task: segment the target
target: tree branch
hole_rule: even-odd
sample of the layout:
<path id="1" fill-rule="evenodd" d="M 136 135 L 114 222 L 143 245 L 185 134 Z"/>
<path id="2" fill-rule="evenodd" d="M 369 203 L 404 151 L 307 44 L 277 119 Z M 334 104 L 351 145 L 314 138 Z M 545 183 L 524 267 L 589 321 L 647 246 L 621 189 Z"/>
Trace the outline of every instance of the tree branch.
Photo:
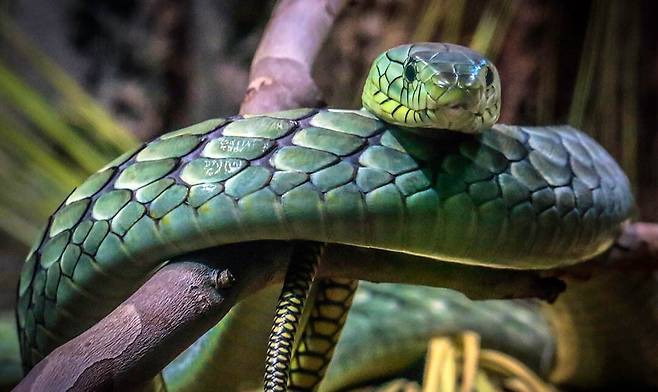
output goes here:
<path id="1" fill-rule="evenodd" d="M 192 343 L 203 327 L 209 327 L 213 321 L 221 318 L 235 301 L 235 290 L 217 288 L 214 277 L 218 271 L 195 263 L 174 263 L 161 269 L 135 293 L 106 317 L 87 331 L 52 352 L 32 370 L 15 390 L 19 391 L 68 390 L 110 390 L 143 383 L 146 374 L 154 376 L 163 364 L 163 358 L 174 358 L 176 346 Z"/>
<path id="2" fill-rule="evenodd" d="M 85 390 L 108 390 L 146 382 L 205 331 L 220 320 L 235 302 L 269 284 L 281 283 L 293 244 L 288 242 L 263 241 L 258 243 L 237 244 L 197 252 L 167 266 L 157 273 L 124 303 L 91 329 L 57 349 L 35 367 L 19 386 L 16 391 L 43 390 L 45 386 L 61 388 L 73 387 Z M 408 258 L 401 262 L 398 255 L 377 250 L 338 245 L 329 245 L 318 276 L 356 278 L 374 281 L 429 285 L 455 289 L 474 299 L 539 297 L 551 301 L 565 287 L 556 277 L 585 279 L 582 269 L 591 264 L 590 273 L 614 270 L 621 266 L 641 264 L 646 269 L 658 267 L 658 224 L 638 223 L 626 227 L 611 251 L 591 262 L 569 268 L 549 272 L 501 270 Z M 236 281 L 229 285 L 221 283 L 228 281 L 221 272 L 229 270 Z"/>
<path id="3" fill-rule="evenodd" d="M 239 113 L 261 113 L 292 108 L 324 106 L 322 101 L 320 92 L 311 75 L 312 65 L 333 24 L 334 20 L 346 4 L 346 0 L 283 0 L 278 3 L 268 24 L 263 37 L 252 61 L 248 89 Z"/>
<path id="4" fill-rule="evenodd" d="M 212 326 L 216 324 L 237 301 L 267 285 L 283 279 L 278 271 L 283 271 L 287 262 L 285 253 L 278 257 L 269 257 L 241 246 L 238 253 L 227 246 L 222 254 L 227 258 L 218 260 L 212 250 L 188 255 L 162 268 L 121 305 L 90 329 L 53 351 L 28 374 L 17 387 L 15 391 L 74 390 L 94 391 L 131 388 L 145 384 L 181 352 Z"/>

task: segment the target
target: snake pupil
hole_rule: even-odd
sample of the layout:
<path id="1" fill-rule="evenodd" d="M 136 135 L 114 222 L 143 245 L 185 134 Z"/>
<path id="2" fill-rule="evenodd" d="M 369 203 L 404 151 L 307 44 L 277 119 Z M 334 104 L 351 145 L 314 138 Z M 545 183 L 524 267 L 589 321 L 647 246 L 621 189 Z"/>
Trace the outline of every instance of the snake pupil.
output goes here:
<path id="1" fill-rule="evenodd" d="M 413 63 L 408 63 L 405 68 L 404 73 L 405 76 L 408 81 L 414 81 L 416 76 L 416 72 L 415 67 Z"/>

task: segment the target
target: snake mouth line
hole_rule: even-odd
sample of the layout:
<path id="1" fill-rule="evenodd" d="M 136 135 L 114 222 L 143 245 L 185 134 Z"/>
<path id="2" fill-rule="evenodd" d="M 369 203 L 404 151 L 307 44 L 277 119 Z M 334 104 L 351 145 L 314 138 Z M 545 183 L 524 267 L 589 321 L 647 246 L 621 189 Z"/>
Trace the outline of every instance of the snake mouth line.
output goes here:
<path id="1" fill-rule="evenodd" d="M 454 122 L 447 117 L 459 116 L 460 112 L 465 112 L 474 117 L 480 120 L 480 122 L 484 122 L 484 113 L 478 110 L 470 109 L 466 103 L 458 103 L 448 106 L 440 106 L 433 108 L 426 107 L 417 109 L 403 104 L 400 100 L 394 98 L 378 86 L 375 94 L 380 93 L 386 96 L 386 99 L 378 104 L 381 105 L 387 102 L 393 102 L 398 105 L 390 113 L 384 112 L 394 118 L 396 112 L 404 108 L 407 110 L 403 121 L 405 126 L 410 125 L 421 128 L 452 129 Z M 444 128 L 438 128 L 430 124 L 437 119 L 437 113 L 441 110 L 450 111 L 452 116 L 444 116 L 448 122 Z M 408 121 L 410 114 L 413 115 L 413 122 Z M 439 97 L 443 96 L 449 89 L 447 89 Z M 427 125 L 423 124 L 426 121 L 431 123 Z"/>
<path id="2" fill-rule="evenodd" d="M 388 114 L 393 117 L 395 113 L 399 110 L 403 108 L 407 109 L 407 113 L 405 114 L 404 123 L 417 126 L 422 126 L 423 116 L 425 116 L 425 119 L 431 121 L 432 117 L 427 113 L 432 113 L 435 118 L 434 112 L 436 109 L 427 108 L 419 109 L 415 109 L 407 106 L 403 104 L 398 100 L 392 97 L 388 94 L 382 90 L 378 85 L 377 89 L 377 93 L 383 93 L 387 98 L 383 101 L 379 105 L 391 101 L 397 104 L 396 108 Z M 408 118 L 410 113 L 413 113 L 414 120 L 418 123 L 415 124 L 409 122 Z M 448 125 L 451 126 L 452 122 Z"/>

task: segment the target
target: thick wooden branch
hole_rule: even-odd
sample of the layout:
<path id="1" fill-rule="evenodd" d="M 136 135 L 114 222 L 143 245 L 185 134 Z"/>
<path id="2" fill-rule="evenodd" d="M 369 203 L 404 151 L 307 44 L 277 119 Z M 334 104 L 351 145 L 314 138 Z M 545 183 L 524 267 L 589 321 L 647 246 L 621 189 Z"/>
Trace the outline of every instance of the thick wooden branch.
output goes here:
<path id="1" fill-rule="evenodd" d="M 240 109 L 240 113 L 260 113 L 293 108 L 323 106 L 320 92 L 311 75 L 312 65 L 330 30 L 336 17 L 345 6 L 347 0 L 281 0 L 277 5 L 269 22 L 251 65 L 248 91 Z"/>
<path id="2" fill-rule="evenodd" d="M 15 391 L 76 390 L 92 391 L 105 390 L 123 390 L 144 386 L 165 366 L 207 330 L 218 322 L 237 301 L 274 281 L 280 281 L 287 259 L 264 256 L 251 250 L 238 253 L 225 252 L 232 258 L 218 260 L 211 252 L 191 254 L 162 268 L 129 298 L 102 320 L 87 331 L 53 351 L 28 374 L 17 387 Z"/>
<path id="3" fill-rule="evenodd" d="M 111 390 L 144 383 L 145 377 L 152 376 L 181 350 L 194 341 L 197 335 L 225 314 L 235 301 L 235 290 L 218 287 L 216 278 L 218 271 L 208 266 L 190 262 L 171 264 L 160 270 L 135 293 L 106 317 L 84 333 L 52 352 L 32 370 L 16 389 L 17 391 L 72 390 Z"/>

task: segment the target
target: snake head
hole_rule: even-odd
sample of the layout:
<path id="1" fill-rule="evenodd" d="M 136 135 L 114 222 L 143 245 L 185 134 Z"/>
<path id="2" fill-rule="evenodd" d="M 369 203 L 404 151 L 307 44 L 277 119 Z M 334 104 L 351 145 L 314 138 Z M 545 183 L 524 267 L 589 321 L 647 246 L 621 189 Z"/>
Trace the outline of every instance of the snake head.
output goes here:
<path id="1" fill-rule="evenodd" d="M 417 43 L 398 46 L 379 55 L 373 63 L 365 84 L 362 99 L 365 108 L 386 122 L 401 126 L 444 129 L 472 133 L 476 133 L 493 125 L 498 119 L 500 112 L 500 80 L 498 72 L 492 62 L 485 57 L 465 47 L 442 43 Z"/>

